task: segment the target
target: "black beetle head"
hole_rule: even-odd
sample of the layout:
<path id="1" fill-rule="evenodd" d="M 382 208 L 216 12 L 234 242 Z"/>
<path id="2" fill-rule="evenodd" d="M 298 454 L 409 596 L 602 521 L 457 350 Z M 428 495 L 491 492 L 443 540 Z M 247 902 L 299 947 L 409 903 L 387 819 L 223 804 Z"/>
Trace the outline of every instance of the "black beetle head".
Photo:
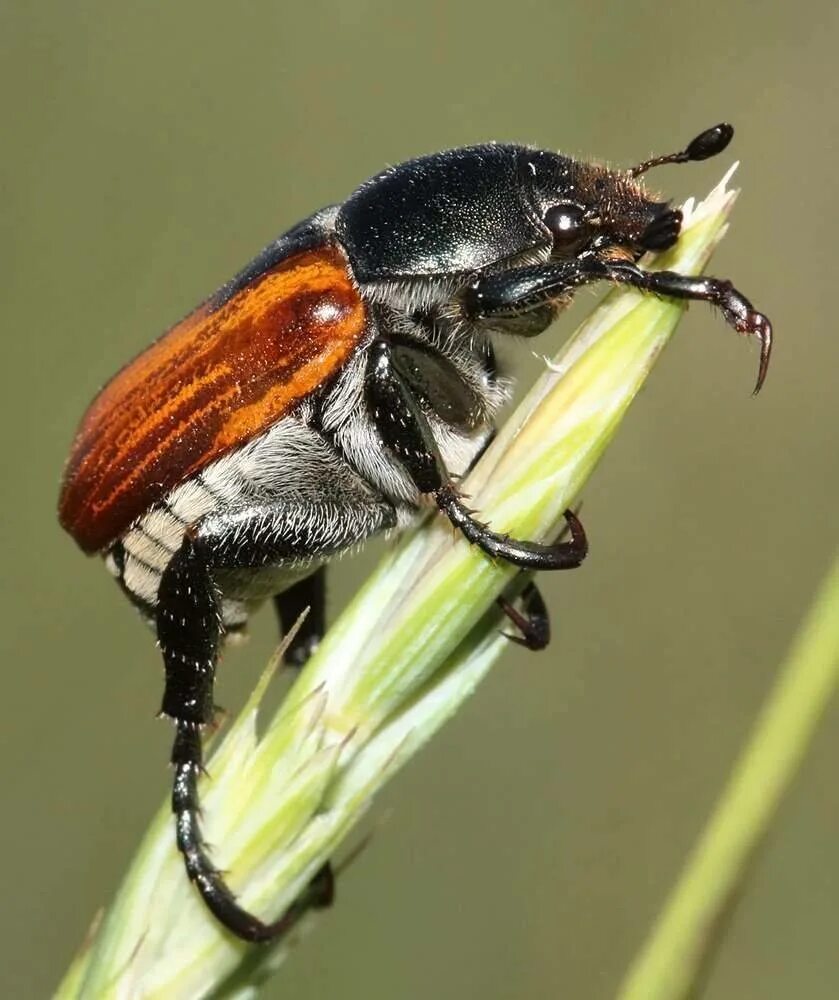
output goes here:
<path id="1" fill-rule="evenodd" d="M 649 159 L 626 171 L 614 171 L 594 163 L 572 160 L 548 152 L 532 151 L 525 158 L 540 207 L 542 220 L 553 240 L 552 255 L 562 257 L 596 254 L 601 257 L 630 257 L 637 260 L 645 251 L 662 251 L 674 245 L 681 231 L 682 214 L 667 203 L 651 200 L 636 179 L 652 168 L 666 164 L 704 160 L 724 151 L 733 136 L 733 128 L 727 123 L 720 123 L 697 136 L 681 151 Z"/>
<path id="2" fill-rule="evenodd" d="M 355 277 L 361 284 L 379 285 L 407 279 L 447 280 L 470 274 L 554 258 L 590 255 L 637 260 L 645 251 L 670 248 L 679 236 L 682 213 L 648 197 L 637 177 L 659 164 L 704 159 L 724 150 L 734 130 L 724 123 L 702 133 L 683 151 L 647 161 L 629 170 L 618 171 L 549 151 L 509 144 L 487 144 L 435 153 L 392 167 L 365 183 L 341 205 L 335 219 L 336 233 L 349 257 Z"/>
<path id="3" fill-rule="evenodd" d="M 544 151 L 531 151 L 526 163 L 532 174 L 538 213 L 553 242 L 551 255 L 558 258 L 594 255 L 605 258 L 637 258 L 647 251 L 666 249 L 674 244 L 679 236 L 682 220 L 681 212 L 670 208 L 668 203 L 651 200 L 630 172 L 616 171 L 595 163 L 573 160 Z"/>

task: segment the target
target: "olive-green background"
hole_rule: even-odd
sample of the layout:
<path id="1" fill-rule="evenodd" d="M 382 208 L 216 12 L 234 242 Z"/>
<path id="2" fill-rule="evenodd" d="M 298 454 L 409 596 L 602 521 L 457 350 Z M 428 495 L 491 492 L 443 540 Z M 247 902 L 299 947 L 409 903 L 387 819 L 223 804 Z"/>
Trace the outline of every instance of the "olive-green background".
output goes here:
<path id="1" fill-rule="evenodd" d="M 276 233 L 390 162 L 439 148 L 493 138 L 521 140 L 625 163 L 676 147 L 721 118 L 737 124 L 735 143 L 719 161 L 659 171 L 649 182 L 677 198 L 705 190 L 736 157 L 743 194 L 713 271 L 730 277 L 774 319 L 778 342 L 764 395 L 750 399 L 757 355 L 704 307 L 695 306 L 584 495 L 592 555 L 582 571 L 544 581 L 557 632 L 549 653 L 531 657 L 512 650 L 467 707 L 381 797 L 374 816 L 390 818 L 340 885 L 340 902 L 292 958 L 266 995 L 312 998 L 610 998 L 712 805 L 837 541 L 837 340 L 835 326 L 837 137 L 836 4 L 497 2 L 422 5 L 348 0 L 279 3 L 0 2 L 2 406 L 3 516 L 0 996 L 26 999 L 49 994 L 99 905 L 107 901 L 150 814 L 166 791 L 169 732 L 154 716 L 162 677 L 154 643 L 98 563 L 84 559 L 55 523 L 54 508 L 61 468 L 78 417 L 112 371 L 211 290 Z M 757 865 L 706 986 L 708 999 L 839 996 L 839 713 L 831 710 Z M 240 704 L 275 639 L 268 613 L 256 619 L 252 644 L 225 658 L 218 697 L 230 709 Z M 375 552 L 334 572 L 333 607 L 346 599 Z M 589 294 L 538 346 L 552 351 L 594 299 Z M 526 344 L 518 352 L 525 378 L 536 370 Z"/>

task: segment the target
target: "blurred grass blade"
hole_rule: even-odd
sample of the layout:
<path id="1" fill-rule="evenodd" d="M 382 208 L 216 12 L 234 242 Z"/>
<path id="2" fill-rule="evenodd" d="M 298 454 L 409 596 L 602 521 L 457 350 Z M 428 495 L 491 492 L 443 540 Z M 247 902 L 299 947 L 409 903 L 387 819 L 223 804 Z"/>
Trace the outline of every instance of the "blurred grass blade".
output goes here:
<path id="1" fill-rule="evenodd" d="M 794 646 L 767 701 L 748 744 L 733 771 L 728 784 L 648 940 L 629 971 L 618 997 L 622 1000 L 682 1000 L 693 995 L 697 979 L 705 969 L 720 938 L 717 931 L 750 868 L 748 863 L 762 842 L 784 794 L 798 770 L 824 712 L 839 683 L 839 562 L 837 558 L 800 630 Z"/>
<path id="2" fill-rule="evenodd" d="M 208 766 L 213 779 L 202 784 L 206 837 L 244 906 L 268 918 L 284 909 L 347 835 L 384 782 L 459 708 L 506 645 L 498 636 L 493 601 L 514 577 L 516 570 L 490 561 L 437 518 L 399 541 L 332 628 L 259 741 L 256 734 L 257 694 L 236 720 Z M 562 511 L 571 506 L 682 315 L 683 305 L 622 289 L 609 295 L 549 366 L 462 487 L 495 529 L 539 540 L 555 538 L 562 524 Z M 230 937 L 208 914 L 182 872 L 167 805 L 160 810 L 96 936 L 59 991 L 61 997 L 183 997 L 248 995 L 254 982 L 282 960 L 281 948 L 254 949 Z M 727 177 L 700 207 L 687 206 L 683 238 L 655 264 L 699 274 L 723 232 L 735 195 L 725 188 Z"/>

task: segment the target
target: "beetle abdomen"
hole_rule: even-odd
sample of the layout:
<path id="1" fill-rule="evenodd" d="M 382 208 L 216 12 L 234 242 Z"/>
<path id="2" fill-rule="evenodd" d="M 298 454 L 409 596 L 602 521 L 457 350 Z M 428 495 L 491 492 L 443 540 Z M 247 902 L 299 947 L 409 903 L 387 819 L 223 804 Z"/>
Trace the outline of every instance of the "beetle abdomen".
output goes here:
<path id="1" fill-rule="evenodd" d="M 68 461 L 59 506 L 59 520 L 86 552 L 100 551 L 121 535 L 134 521 L 178 484 L 210 463 L 260 434 L 326 381 L 342 366 L 361 340 L 366 327 L 366 309 L 348 273 L 346 260 L 337 248 L 328 246 L 295 254 L 265 273 L 214 311 L 205 303 L 143 352 L 108 383 L 85 414 Z"/>

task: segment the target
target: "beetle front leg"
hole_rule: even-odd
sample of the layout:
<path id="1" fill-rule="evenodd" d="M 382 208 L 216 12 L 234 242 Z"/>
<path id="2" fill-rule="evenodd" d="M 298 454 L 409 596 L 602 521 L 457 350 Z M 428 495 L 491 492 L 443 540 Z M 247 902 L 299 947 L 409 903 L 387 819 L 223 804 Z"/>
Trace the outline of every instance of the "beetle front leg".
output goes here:
<path id="1" fill-rule="evenodd" d="M 617 261 L 606 264 L 608 280 L 626 284 L 654 294 L 679 299 L 705 301 L 719 308 L 727 323 L 740 333 L 757 337 L 760 345 L 759 369 L 753 393 L 758 394 L 767 374 L 772 348 L 772 327 L 768 318 L 754 308 L 751 302 L 736 289 L 730 281 L 711 277 L 691 277 L 671 271 L 646 271 L 629 262 Z"/>
<path id="2" fill-rule="evenodd" d="M 571 541 L 546 545 L 514 539 L 492 531 L 472 516 L 446 475 L 443 462 L 424 414 L 406 385 L 386 342 L 379 341 L 371 345 L 367 384 L 368 400 L 372 417 L 386 446 L 400 460 L 419 493 L 432 494 L 439 508 L 469 541 L 489 555 L 524 569 L 565 569 L 578 567 L 588 552 L 587 540 L 581 523 L 571 511 L 564 512 L 571 534 Z"/>
<path id="3" fill-rule="evenodd" d="M 754 392 L 758 392 L 763 384 L 770 360 L 772 344 L 772 327 L 767 317 L 761 313 L 727 280 L 708 277 L 691 277 L 671 271 L 647 271 L 628 261 L 611 261 L 585 256 L 576 259 L 531 266 L 478 278 L 463 293 L 462 308 L 469 319 L 485 319 L 511 317 L 543 307 L 545 303 L 561 300 L 580 286 L 602 280 L 628 285 L 645 292 L 677 299 L 706 301 L 720 309 L 727 323 L 740 333 L 757 337 L 760 344 L 759 369 Z"/>

